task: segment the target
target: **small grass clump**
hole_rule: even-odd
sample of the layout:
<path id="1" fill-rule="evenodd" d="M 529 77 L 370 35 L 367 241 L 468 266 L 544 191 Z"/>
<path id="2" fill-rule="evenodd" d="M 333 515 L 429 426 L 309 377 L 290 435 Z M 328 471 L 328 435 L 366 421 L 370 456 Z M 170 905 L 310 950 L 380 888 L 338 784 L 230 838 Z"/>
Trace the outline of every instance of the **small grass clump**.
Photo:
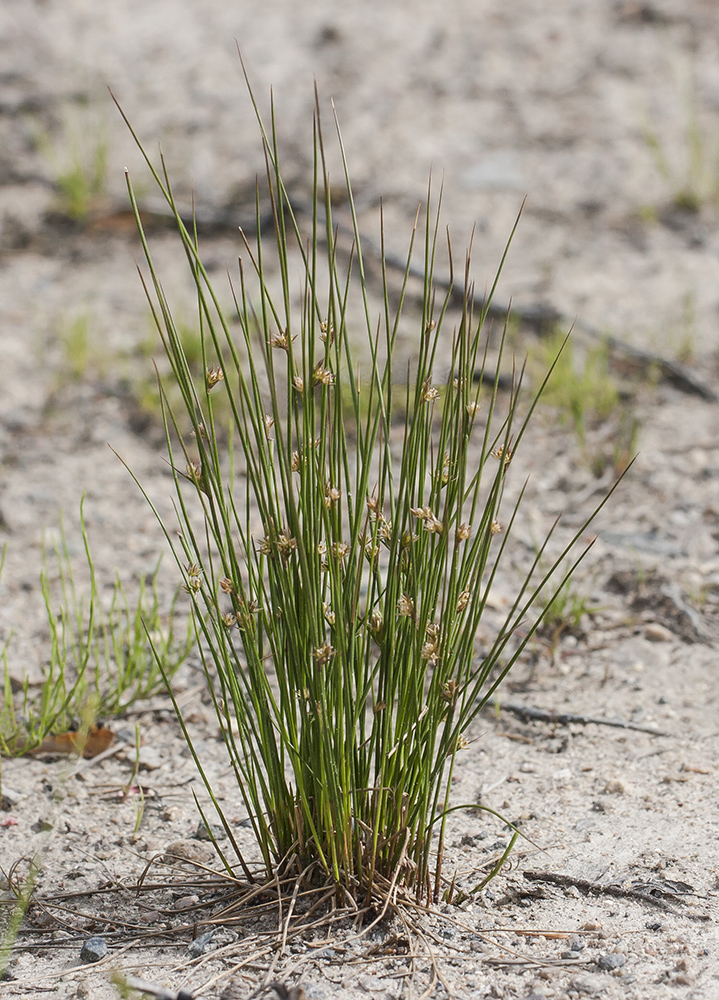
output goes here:
<path id="1" fill-rule="evenodd" d="M 182 396 L 179 388 L 165 381 L 162 390 L 157 378 L 146 374 L 146 366 L 140 367 L 135 358 L 129 369 L 127 384 L 129 395 L 136 411 L 135 419 L 138 424 L 163 432 L 163 391 L 170 407 L 179 414 L 182 404 Z M 195 380 L 204 374 L 204 350 L 201 336 L 196 326 L 178 319 L 175 324 L 188 368 Z M 154 318 L 151 314 L 152 335 L 141 343 L 138 353 L 144 359 L 151 358 L 156 368 L 163 376 L 170 371 L 164 351 L 158 349 Z M 226 427 L 231 420 L 232 414 L 224 399 L 217 397 L 214 413 L 215 423 L 218 432 Z M 182 427 L 183 432 L 192 432 L 190 421 L 185 420 Z"/>
<path id="2" fill-rule="evenodd" d="M 96 112 L 88 106 L 67 109 L 63 116 L 58 137 L 54 140 L 49 133 L 38 127 L 35 131 L 36 146 L 52 168 L 56 193 L 55 211 L 75 222 L 82 223 L 87 221 L 94 207 L 105 193 L 108 168 L 108 141 L 104 124 Z"/>
<path id="3" fill-rule="evenodd" d="M 538 605 L 542 610 L 542 622 L 540 631 L 543 636 L 549 639 L 552 649 L 556 650 L 562 636 L 566 634 L 582 634 L 587 617 L 599 610 L 589 591 L 588 580 L 580 580 L 577 573 L 565 580 L 560 589 L 553 589 L 550 595 L 546 597 L 540 596 Z"/>
<path id="4" fill-rule="evenodd" d="M 164 688 L 164 677 L 171 677 L 188 656 L 194 644 L 194 633 L 188 628 L 183 635 L 176 632 L 174 600 L 166 617 L 161 613 L 157 586 L 159 563 L 149 581 L 140 580 L 138 595 L 131 600 L 118 575 L 113 582 L 108 606 L 101 597 L 81 506 L 80 520 L 89 580 L 83 594 L 77 586 L 64 531 L 51 551 L 45 550 L 41 586 L 48 621 L 50 649 L 41 684 L 37 692 L 26 679 L 17 695 L 13 692 L 7 661 L 8 641 L 0 654 L 4 667 L 4 691 L 0 709 L 0 754 L 11 755 L 36 749 L 47 736 L 93 725 L 97 720 L 121 714 L 139 699 L 147 698 Z M 155 656 L 148 645 L 148 634 L 154 646 Z"/>
<path id="5" fill-rule="evenodd" d="M 719 125 L 714 117 L 701 115 L 696 83 L 690 76 L 683 81 L 677 81 L 677 96 L 683 107 L 682 132 L 674 146 L 660 132 L 650 117 L 646 114 L 643 129 L 644 138 L 658 172 L 664 179 L 671 193 L 671 207 L 679 211 L 694 214 L 699 213 L 704 206 L 719 207 Z M 648 221 L 655 221 L 658 215 L 655 206 L 643 206 L 639 213 Z"/>
<path id="6" fill-rule="evenodd" d="M 480 656 L 474 641 L 496 576 L 503 564 L 522 501 L 503 503 L 508 475 L 536 404 L 536 396 L 520 411 L 520 371 L 507 395 L 481 387 L 487 347 L 484 311 L 475 316 L 468 255 L 462 309 L 450 315 L 450 292 L 438 294 L 432 281 L 438 252 L 438 215 L 427 205 L 423 223 L 412 232 L 404 282 L 392 289 L 385 268 L 378 312 L 372 306 L 340 130 L 336 131 L 355 241 L 341 246 L 333 223 L 331 189 L 318 108 L 314 124 L 313 212 L 303 229 L 282 180 L 275 132 L 260 125 L 267 162 L 266 196 L 274 221 L 274 237 L 244 241 L 231 319 L 221 308 L 202 261 L 196 233 L 181 221 L 166 168 L 146 161 L 175 218 L 197 297 L 203 364 L 199 377 L 191 367 L 148 246 L 129 176 L 128 186 L 149 270 L 148 294 L 171 368 L 169 389 L 181 397 L 179 410 L 163 388 L 167 441 L 174 477 L 179 527 L 164 526 L 192 604 L 211 696 L 268 879 L 296 875 L 331 888 L 341 905 L 385 905 L 402 890 L 421 902 L 439 898 L 442 888 L 442 847 L 455 759 L 468 748 L 466 730 L 512 667 L 543 618 L 539 610 L 519 640 L 514 632 L 530 618 L 538 595 L 586 528 L 567 541 L 547 572 L 539 570 L 549 539 L 543 544 L 490 648 Z M 397 361 L 411 259 L 417 241 L 425 266 L 410 367 Z M 251 872 L 203 770 L 204 780 L 246 875 Z M 232 415 L 229 441 L 216 423 L 218 397 Z M 576 555 L 558 587 L 562 587 L 584 553 Z M 257 219 L 264 207 L 258 186 Z"/>
<path id="7" fill-rule="evenodd" d="M 602 344 L 589 347 L 579 356 L 563 332 L 558 330 L 539 342 L 529 356 L 530 371 L 537 386 L 546 380 L 542 393 L 542 405 L 554 409 L 561 422 L 572 425 L 583 460 L 598 478 L 609 469 L 618 475 L 624 472 L 635 455 L 639 424 L 629 400 L 623 398 L 619 385 L 610 369 L 608 348 Z M 604 426 L 605 434 L 592 435 L 591 431 Z M 545 374 L 551 365 L 551 373 L 547 379 Z"/>

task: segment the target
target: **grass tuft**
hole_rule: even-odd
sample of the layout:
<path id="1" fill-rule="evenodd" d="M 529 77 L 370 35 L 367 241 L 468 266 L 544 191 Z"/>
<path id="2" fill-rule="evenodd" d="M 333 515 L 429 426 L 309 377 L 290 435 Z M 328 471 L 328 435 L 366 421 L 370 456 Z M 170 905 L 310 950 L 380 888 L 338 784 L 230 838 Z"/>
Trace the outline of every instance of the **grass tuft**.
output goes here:
<path id="1" fill-rule="evenodd" d="M 584 462 L 598 478 L 608 470 L 618 475 L 624 472 L 635 456 L 639 425 L 631 400 L 623 397 L 619 383 L 610 370 L 608 347 L 603 344 L 587 347 L 580 357 L 572 343 L 560 329 L 539 342 L 529 355 L 529 370 L 536 385 L 543 385 L 542 404 L 555 410 L 561 422 L 572 426 Z M 590 432 L 603 427 L 605 432 L 598 437 Z M 546 372 L 551 366 L 551 373 L 547 379 Z"/>
<path id="2" fill-rule="evenodd" d="M 450 314 L 450 292 L 440 293 L 432 282 L 440 247 L 439 213 L 431 192 L 411 234 L 404 281 L 395 289 L 383 267 L 379 309 L 373 308 L 340 129 L 336 133 L 354 239 L 342 245 L 335 229 L 327 155 L 318 106 L 314 119 L 313 212 L 303 228 L 282 180 L 275 128 L 260 127 L 267 167 L 266 196 L 257 195 L 257 238 L 243 241 L 232 316 L 224 314 L 203 264 L 196 233 L 182 223 L 164 162 L 147 164 L 175 219 L 196 294 L 203 364 L 198 377 L 155 268 L 129 175 L 128 187 L 149 270 L 146 290 L 171 368 L 169 383 L 161 386 L 179 526 L 163 525 L 192 604 L 208 684 L 227 750 L 269 879 L 295 874 L 334 887 L 342 905 L 388 904 L 402 890 L 421 902 L 439 898 L 444 832 L 456 755 L 467 752 L 466 730 L 517 660 L 543 616 L 531 610 L 544 586 L 584 532 L 584 524 L 545 572 L 546 539 L 489 648 L 479 654 L 475 638 L 520 511 L 523 489 L 512 503 L 504 503 L 506 483 L 538 398 L 519 408 L 523 372 L 515 370 L 511 392 L 481 387 L 488 341 L 484 311 L 475 315 L 469 252 L 461 279 L 463 306 Z M 406 304 L 410 259 L 421 256 L 425 280 L 416 310 Z M 400 328 L 414 323 L 410 365 L 400 361 Z M 232 417 L 229 440 L 217 427 L 218 398 Z M 262 236 L 263 196 L 271 208 L 275 233 Z M 227 832 L 233 833 L 195 756 Z M 583 555 L 579 552 L 557 586 L 562 587 Z M 501 363 L 506 330 L 497 344 Z"/>
<path id="3" fill-rule="evenodd" d="M 0 654 L 4 670 L 4 694 L 0 707 L 0 754 L 11 755 L 36 749 L 46 737 L 80 727 L 80 734 L 98 719 L 121 714 L 137 700 L 149 697 L 164 688 L 164 677 L 172 677 L 195 644 L 191 627 L 184 636 L 176 634 L 175 600 L 166 616 L 161 613 L 157 585 L 159 563 L 148 582 L 140 581 L 137 597 L 131 600 L 118 575 L 112 584 L 109 606 L 104 603 L 98 583 L 81 505 L 80 519 L 87 572 L 86 586 L 78 588 L 63 527 L 57 544 L 49 551 L 45 548 L 41 584 L 48 625 L 50 650 L 39 691 L 32 688 L 26 678 L 17 695 L 13 692 L 7 660 L 8 640 Z M 154 645 L 154 654 L 147 643 L 148 633 Z M 158 667 L 157 656 L 162 660 L 162 669 Z"/>
<path id="4" fill-rule="evenodd" d="M 59 134 L 55 139 L 38 125 L 35 130 L 35 141 L 38 149 L 51 167 L 56 191 L 55 210 L 75 223 L 85 223 L 105 193 L 108 167 L 108 141 L 104 124 L 93 108 L 81 107 L 66 109 L 60 123 Z"/>

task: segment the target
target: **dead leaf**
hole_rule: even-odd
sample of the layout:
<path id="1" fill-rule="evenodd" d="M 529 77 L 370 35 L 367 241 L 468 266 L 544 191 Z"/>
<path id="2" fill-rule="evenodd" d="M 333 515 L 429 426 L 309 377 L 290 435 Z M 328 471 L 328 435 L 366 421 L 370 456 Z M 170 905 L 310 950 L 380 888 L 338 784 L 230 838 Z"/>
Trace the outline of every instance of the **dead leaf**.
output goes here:
<path id="1" fill-rule="evenodd" d="M 45 738 L 40 746 L 29 752 L 34 754 L 47 753 L 68 754 L 78 753 L 81 747 L 84 734 L 76 731 L 71 731 L 64 733 L 51 735 Z M 113 732 L 108 727 L 93 725 L 87 733 L 82 750 L 83 758 L 93 758 L 102 753 L 112 745 L 115 737 Z"/>

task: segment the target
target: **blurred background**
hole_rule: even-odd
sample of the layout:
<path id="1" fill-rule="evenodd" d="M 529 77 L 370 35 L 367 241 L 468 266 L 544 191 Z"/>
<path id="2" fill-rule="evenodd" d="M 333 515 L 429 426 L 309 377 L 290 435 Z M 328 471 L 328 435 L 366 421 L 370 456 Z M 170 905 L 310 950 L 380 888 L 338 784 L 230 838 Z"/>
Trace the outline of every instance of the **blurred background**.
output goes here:
<path id="1" fill-rule="evenodd" d="M 476 223 L 476 272 L 491 277 L 524 197 L 528 203 L 506 267 L 503 292 L 520 306 L 541 301 L 572 317 L 664 351 L 705 352 L 717 347 L 716 214 L 719 199 L 719 7 L 710 0 L 617 0 L 613 2 L 468 0 L 371 2 L 204 0 L 122 0 L 106 6 L 87 0 L 3 0 L 0 10 L 0 185 L 0 220 L 4 253 L 38 253 L 61 260 L 69 250 L 60 225 L 63 216 L 90 230 L 126 206 L 123 167 L 129 166 L 140 189 L 147 180 L 131 140 L 107 93 L 110 86 L 147 147 L 161 143 L 178 192 L 195 195 L 199 215 L 232 231 L 249 199 L 263 158 L 237 55 L 239 45 L 263 112 L 273 87 L 286 171 L 307 181 L 315 80 L 330 126 L 329 101 L 335 100 L 361 210 L 369 210 L 384 198 L 389 241 L 402 250 L 430 171 L 445 178 L 444 218 L 462 248 Z M 75 267 L 63 294 L 100 311 L 112 288 L 94 272 L 85 284 Z M 61 308 L 62 292 L 38 291 L 37 280 L 24 288 L 36 309 Z M 109 271 L 127 266 L 115 253 Z"/>
<path id="2" fill-rule="evenodd" d="M 140 247 L 128 209 L 124 168 L 131 170 L 169 295 L 177 292 L 178 317 L 192 340 L 192 300 L 183 308 L 183 262 L 137 149 L 109 95 L 110 88 L 149 151 L 161 144 L 178 197 L 189 207 L 194 196 L 206 261 L 214 275 L 236 270 L 239 225 L 252 226 L 255 176 L 264 169 L 261 144 L 237 53 L 239 46 L 263 115 L 268 116 L 272 87 L 285 174 L 293 197 L 306 200 L 310 189 L 312 115 L 316 82 L 327 132 L 332 130 L 332 100 L 342 128 L 363 231 L 377 241 L 379 199 L 383 200 L 388 250 L 403 254 L 430 176 L 444 180 L 443 213 L 460 263 L 474 226 L 474 271 L 478 289 L 490 285 L 520 207 L 527 200 L 497 294 L 520 311 L 541 307 L 624 341 L 687 364 L 710 382 L 716 375 L 719 305 L 719 7 L 714 0 L 456 0 L 439 5 L 433 0 L 262 0 L 114 0 L 0 0 L 0 356 L 3 374 L 0 405 L 0 538 L 9 541 L 3 622 L 16 623 L 36 582 L 41 536 L 88 491 L 86 516 L 101 564 L 118 565 L 118 545 L 135 577 L 155 565 L 158 528 L 107 443 L 114 445 L 168 511 L 168 472 L 158 452 L 157 400 L 151 358 L 160 354 L 136 268 Z"/>

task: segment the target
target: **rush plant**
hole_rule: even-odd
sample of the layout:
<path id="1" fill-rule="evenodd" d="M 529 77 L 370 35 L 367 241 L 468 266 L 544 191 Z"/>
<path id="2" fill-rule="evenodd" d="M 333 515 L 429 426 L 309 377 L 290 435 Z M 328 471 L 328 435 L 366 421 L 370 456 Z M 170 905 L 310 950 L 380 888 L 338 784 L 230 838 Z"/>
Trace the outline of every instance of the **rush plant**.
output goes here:
<path id="1" fill-rule="evenodd" d="M 475 638 L 520 510 L 521 497 L 504 509 L 505 485 L 537 400 L 520 407 L 521 372 L 508 393 L 482 387 L 486 358 L 485 308 L 475 308 L 468 254 L 460 310 L 433 286 L 439 222 L 429 198 L 423 221 L 412 232 L 404 279 L 395 290 L 383 266 L 380 307 L 373 309 L 340 128 L 336 129 L 354 238 L 342 245 L 333 221 L 331 189 L 318 106 L 314 121 L 313 200 L 306 226 L 295 210 L 281 175 L 275 126 L 266 131 L 258 114 L 267 167 L 266 185 L 258 186 L 256 238 L 244 238 L 231 315 L 223 308 L 204 268 L 196 233 L 183 224 L 164 162 L 147 165 L 173 213 L 197 297 L 202 363 L 190 364 L 149 248 L 129 175 L 128 188 L 149 270 L 146 289 L 171 367 L 170 389 L 180 388 L 180 413 L 165 400 L 165 426 L 180 525 L 164 525 L 191 601 L 215 709 L 268 879 L 302 873 L 311 883 L 333 886 L 340 901 L 368 905 L 393 898 L 400 889 L 423 902 L 439 896 L 443 839 L 456 756 L 467 751 L 466 730 L 520 655 L 543 615 L 531 607 L 586 526 L 561 548 L 549 571 L 539 570 L 549 539 L 542 546 L 490 648 L 479 654 Z M 425 279 L 415 307 L 409 304 L 409 265 L 418 243 Z M 416 328 L 409 366 L 397 333 L 406 321 Z M 219 394 L 231 414 L 230 432 L 215 419 Z M 260 221 L 269 204 L 275 233 L 265 238 Z M 232 832 L 206 776 L 206 787 L 232 840 Z M 579 553 L 556 585 L 559 590 L 582 557 Z"/>

